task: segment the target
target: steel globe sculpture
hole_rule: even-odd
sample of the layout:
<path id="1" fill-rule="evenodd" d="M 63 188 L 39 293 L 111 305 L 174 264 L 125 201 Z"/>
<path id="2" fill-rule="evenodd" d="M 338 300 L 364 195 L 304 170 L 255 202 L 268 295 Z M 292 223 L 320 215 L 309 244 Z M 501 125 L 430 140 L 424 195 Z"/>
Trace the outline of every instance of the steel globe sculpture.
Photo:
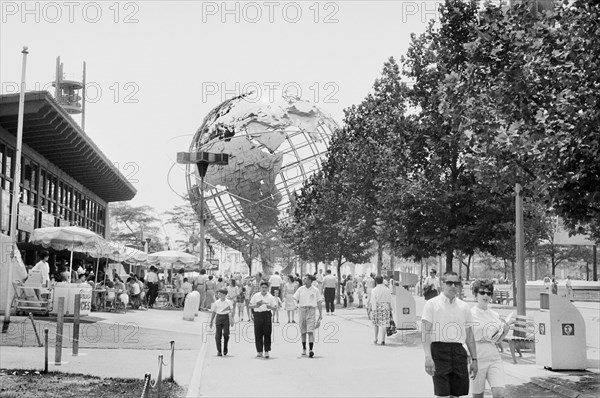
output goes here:
<path id="1" fill-rule="evenodd" d="M 297 97 L 278 95 L 271 101 L 252 101 L 252 92 L 223 102 L 209 113 L 196 133 L 189 150 L 229 154 L 229 164 L 209 167 L 204 182 L 204 187 L 200 187 L 200 178 L 194 164 L 187 168 L 187 186 L 191 204 L 201 220 L 210 219 L 210 235 L 220 242 L 241 252 L 249 267 L 253 258 L 260 258 L 264 272 L 271 273 L 273 265 L 273 247 L 277 246 L 279 238 L 278 223 L 290 217 L 291 201 L 306 179 L 319 169 L 328 147 L 330 137 L 338 126 L 334 120 L 314 105 Z M 200 189 L 204 190 L 204 215 L 200 214 Z"/>

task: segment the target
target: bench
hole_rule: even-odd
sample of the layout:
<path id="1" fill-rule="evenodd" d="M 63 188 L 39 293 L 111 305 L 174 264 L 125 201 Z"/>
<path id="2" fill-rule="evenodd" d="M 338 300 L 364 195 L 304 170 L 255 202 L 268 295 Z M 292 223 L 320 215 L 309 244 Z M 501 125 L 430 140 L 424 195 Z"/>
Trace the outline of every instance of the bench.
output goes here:
<path id="1" fill-rule="evenodd" d="M 508 342 L 514 364 L 518 363 L 515 356 L 515 350 L 521 358 L 522 356 L 521 350 L 528 349 L 535 353 L 535 324 L 532 317 L 517 315 L 514 324 L 511 325 L 509 333 L 504 337 L 503 342 Z M 498 346 L 501 352 L 503 352 L 501 342 Z"/>
<path id="2" fill-rule="evenodd" d="M 492 298 L 492 302 L 498 304 L 506 304 L 506 305 L 510 304 L 511 299 L 508 291 L 504 291 L 494 290 Z"/>

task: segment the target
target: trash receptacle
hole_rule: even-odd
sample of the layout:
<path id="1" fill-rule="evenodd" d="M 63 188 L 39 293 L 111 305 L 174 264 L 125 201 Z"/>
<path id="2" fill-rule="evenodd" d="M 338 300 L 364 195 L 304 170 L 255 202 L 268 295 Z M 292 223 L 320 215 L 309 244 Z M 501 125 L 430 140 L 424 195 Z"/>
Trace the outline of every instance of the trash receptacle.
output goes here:
<path id="1" fill-rule="evenodd" d="M 187 294 L 184 305 L 183 320 L 190 321 L 194 321 L 199 307 L 200 295 L 197 291 L 194 291 L 188 294 Z"/>
<path id="2" fill-rule="evenodd" d="M 395 286 L 395 306 L 396 312 L 394 321 L 398 330 L 412 330 L 417 329 L 416 306 L 415 300 L 411 293 L 401 286 Z"/>
<path id="3" fill-rule="evenodd" d="M 553 294 L 541 293 L 539 302 L 543 304 L 539 314 L 535 318 L 538 328 L 536 343 L 536 364 L 552 370 L 583 370 L 587 368 L 586 336 L 585 322 L 579 310 L 566 298 Z"/>

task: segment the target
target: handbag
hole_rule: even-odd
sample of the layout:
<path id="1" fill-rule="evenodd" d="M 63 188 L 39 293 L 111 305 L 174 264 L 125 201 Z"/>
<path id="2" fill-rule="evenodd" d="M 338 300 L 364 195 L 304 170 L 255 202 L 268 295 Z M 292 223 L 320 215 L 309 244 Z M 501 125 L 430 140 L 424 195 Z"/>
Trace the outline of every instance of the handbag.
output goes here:
<path id="1" fill-rule="evenodd" d="M 390 321 L 389 325 L 386 329 L 386 332 L 387 336 L 390 336 L 396 333 L 397 333 L 397 331 L 395 323 L 393 319 L 390 319 Z"/>

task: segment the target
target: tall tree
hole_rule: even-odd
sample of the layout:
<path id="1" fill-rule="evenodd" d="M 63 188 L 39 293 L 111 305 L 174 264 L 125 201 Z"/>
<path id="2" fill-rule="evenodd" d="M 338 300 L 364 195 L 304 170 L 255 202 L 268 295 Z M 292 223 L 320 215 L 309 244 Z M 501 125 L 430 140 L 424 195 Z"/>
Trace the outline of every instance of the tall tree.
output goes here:
<path id="1" fill-rule="evenodd" d="M 493 183 L 500 173 L 487 158 L 474 154 L 464 133 L 462 107 L 459 98 L 443 97 L 440 89 L 448 78 L 461 74 L 469 60 L 463 44 L 472 42 L 477 36 L 476 25 L 478 4 L 474 1 L 466 2 L 455 0 L 447 0 L 440 8 L 439 28 L 432 22 L 425 33 L 418 37 L 413 35 L 411 45 L 404 61 L 405 67 L 404 74 L 416 82 L 409 94 L 412 104 L 419 110 L 412 120 L 412 132 L 401 137 L 403 141 L 394 147 L 413 164 L 403 179 L 393 178 L 392 174 L 387 176 L 389 183 L 386 205 L 393 213 L 385 219 L 392 221 L 391 228 L 404 232 L 402 241 L 397 242 L 400 251 L 418 258 L 446 254 L 446 271 L 452 271 L 454 251 L 458 250 L 465 255 L 472 255 L 477 249 L 487 251 L 492 249 L 494 240 L 500 235 L 506 234 L 505 224 L 511 217 L 505 210 L 510 199 L 510 189 L 497 189 Z M 447 107 L 456 111 L 447 113 L 441 107 L 443 98 Z"/>
<path id="2" fill-rule="evenodd" d="M 457 114 L 457 98 L 463 105 L 460 110 L 464 131 L 475 151 L 494 155 L 501 167 L 517 167 L 531 194 L 538 195 L 574 228 L 580 224 L 597 223 L 600 218 L 600 163 L 597 158 L 600 151 L 600 97 L 597 92 L 600 85 L 600 42 L 596 39 L 600 34 L 600 3 L 580 0 L 569 2 L 556 2 L 556 8 L 539 12 L 532 12 L 529 2 L 515 2 L 512 8 L 506 12 L 491 4 L 481 13 L 477 23 L 477 36 L 463 46 L 463 50 L 470 60 L 462 71 L 449 77 L 441 89 L 444 98 L 440 107 L 446 115 Z"/>
<path id="3" fill-rule="evenodd" d="M 123 244 L 143 250 L 147 238 L 151 238 L 149 251 L 163 251 L 163 240 L 160 234 L 159 220 L 155 215 L 154 209 L 149 206 L 140 206 L 134 207 L 125 202 L 117 202 L 109 204 L 111 225 L 111 239 L 123 243 Z"/>

